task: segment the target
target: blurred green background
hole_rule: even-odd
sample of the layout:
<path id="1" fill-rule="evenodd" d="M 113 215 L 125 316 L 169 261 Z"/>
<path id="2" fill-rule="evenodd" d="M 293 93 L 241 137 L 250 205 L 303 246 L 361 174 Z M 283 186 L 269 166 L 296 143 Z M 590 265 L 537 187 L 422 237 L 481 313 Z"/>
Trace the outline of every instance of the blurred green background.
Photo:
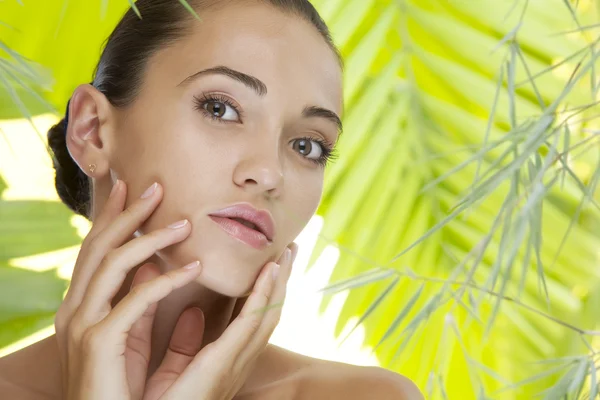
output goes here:
<path id="1" fill-rule="evenodd" d="M 311 265 L 328 245 L 340 252 L 320 309 L 325 309 L 333 292 L 350 291 L 337 318 L 337 335 L 350 322 L 365 329 L 364 344 L 373 349 L 380 365 L 413 378 L 429 399 L 560 399 L 596 398 L 600 304 L 600 152 L 598 114 L 600 2 L 590 0 L 314 0 L 314 4 L 329 25 L 345 60 L 345 132 L 339 144 L 340 158 L 327 168 L 325 193 L 318 213 L 325 221 L 311 256 Z M 13 131 L 29 120 L 40 133 L 25 140 L 0 130 L 0 350 L 38 332 L 51 333 L 53 315 L 63 296 L 79 244 L 89 225 L 57 201 L 44 147 L 44 129 L 63 115 L 67 100 L 78 84 L 90 82 L 103 42 L 130 3 L 126 0 L 5 0 L 0 3 L 0 129 Z"/>

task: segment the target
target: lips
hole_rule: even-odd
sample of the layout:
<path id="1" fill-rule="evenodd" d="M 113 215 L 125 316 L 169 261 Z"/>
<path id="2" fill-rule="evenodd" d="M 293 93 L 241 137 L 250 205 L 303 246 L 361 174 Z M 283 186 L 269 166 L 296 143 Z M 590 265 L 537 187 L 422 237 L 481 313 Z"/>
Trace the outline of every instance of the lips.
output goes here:
<path id="1" fill-rule="evenodd" d="M 210 213 L 209 215 L 213 221 L 217 222 L 228 234 L 256 248 L 261 248 L 272 242 L 274 237 L 274 224 L 273 219 L 268 211 L 257 210 L 250 203 L 241 203 Z"/>

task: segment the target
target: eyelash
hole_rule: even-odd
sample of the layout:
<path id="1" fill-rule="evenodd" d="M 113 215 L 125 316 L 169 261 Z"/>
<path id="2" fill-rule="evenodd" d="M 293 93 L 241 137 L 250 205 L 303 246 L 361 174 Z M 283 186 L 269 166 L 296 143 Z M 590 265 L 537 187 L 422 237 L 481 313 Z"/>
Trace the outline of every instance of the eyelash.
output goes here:
<path id="1" fill-rule="evenodd" d="M 317 159 L 311 159 L 304 157 L 309 161 L 321 166 L 324 167 L 329 163 L 336 159 L 338 155 L 334 146 L 328 142 L 322 139 L 307 136 L 295 139 L 293 140 L 305 140 L 313 142 L 318 143 L 322 150 L 321 156 Z"/>
<path id="2" fill-rule="evenodd" d="M 241 123 L 242 117 L 242 112 L 238 108 L 231 100 L 224 96 L 217 94 L 212 94 L 202 93 L 202 97 L 194 96 L 195 108 L 211 119 L 221 123 L 238 123 L 235 121 L 230 121 L 224 120 L 208 112 L 204 107 L 207 103 L 216 102 L 225 104 L 229 106 L 237 113 L 239 117 Z"/>
<path id="3" fill-rule="evenodd" d="M 208 112 L 204 107 L 207 104 L 213 102 L 219 102 L 231 107 L 238 115 L 241 123 L 242 117 L 242 113 L 234 103 L 226 97 L 218 94 L 212 94 L 202 93 L 202 97 L 194 96 L 195 109 L 200 111 L 207 117 L 220 123 L 237 123 L 237 121 L 230 121 L 224 120 Z M 304 157 L 309 161 L 320 166 L 324 167 L 338 157 L 336 150 L 333 145 L 323 139 L 305 136 L 293 140 L 305 140 L 317 143 L 322 148 L 322 155 L 317 159 L 311 159 Z"/>

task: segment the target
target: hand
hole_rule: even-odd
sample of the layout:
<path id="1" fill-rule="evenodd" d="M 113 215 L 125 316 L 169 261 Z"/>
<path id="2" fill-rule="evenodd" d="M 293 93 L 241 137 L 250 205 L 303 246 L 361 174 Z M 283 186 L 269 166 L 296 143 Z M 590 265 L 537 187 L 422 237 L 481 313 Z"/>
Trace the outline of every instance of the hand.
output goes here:
<path id="1" fill-rule="evenodd" d="M 191 232 L 190 223 L 176 228 L 163 228 L 131 240 L 131 236 L 152 213 L 162 198 L 162 187 L 157 184 L 154 191 L 148 197 L 138 199 L 124 211 L 126 188 L 124 182 L 117 181 L 106 204 L 82 244 L 68 292 L 56 315 L 55 321 L 56 335 L 61 359 L 63 398 L 69 400 L 118 399 L 142 399 L 150 350 L 150 337 L 153 315 L 156 309 L 156 303 L 174 290 L 194 280 L 199 276 L 201 268 L 198 262 L 166 273 L 144 283 L 144 273 L 136 274 L 132 290 L 112 309 L 111 302 L 129 271 L 153 255 L 156 251 L 184 240 Z M 149 271 L 158 270 L 155 265 L 147 264 L 139 269 Z"/>
<path id="2" fill-rule="evenodd" d="M 240 313 L 217 340 L 204 347 L 199 353 L 193 348 L 202 342 L 203 323 L 198 336 L 188 342 L 189 348 L 185 349 L 180 346 L 181 340 L 176 333 L 173 334 L 170 345 L 161 365 L 148 381 L 143 400 L 231 400 L 243 385 L 259 355 L 266 346 L 270 337 L 279 321 L 292 264 L 297 252 L 297 245 L 293 243 L 284 252 L 278 263 L 267 263 L 257 281 L 253 291 L 243 305 Z M 175 331 L 186 322 L 181 318 Z M 278 275 L 274 281 L 272 274 L 278 270 Z"/>
<path id="3" fill-rule="evenodd" d="M 268 302 L 272 307 L 278 299 L 283 299 L 292 261 L 282 262 L 282 271 L 275 286 L 267 277 L 275 263 L 269 263 L 265 266 L 250 297 L 236 303 L 236 308 L 243 306 L 242 311 L 219 340 L 207 346 L 194 358 L 202 342 L 203 321 L 194 316 L 198 309 L 188 309 L 181 314 L 172 336 L 168 352 L 159 368 L 146 385 L 146 377 L 150 352 L 151 329 L 158 301 L 176 289 L 196 279 L 201 271 L 198 262 L 187 265 L 197 268 L 174 270 L 162 275 L 156 265 L 147 263 L 139 268 L 134 278 L 131 291 L 113 308 L 111 302 L 129 271 L 161 249 L 184 240 L 191 232 L 189 222 L 181 227 L 161 229 L 129 241 L 130 237 L 152 213 L 162 198 L 162 188 L 157 185 L 154 193 L 137 201 L 124 211 L 126 192 L 125 183 L 117 181 L 107 203 L 83 243 L 75 267 L 69 290 L 55 317 L 56 336 L 61 359 L 63 398 L 68 400 L 117 399 L 159 399 L 171 398 L 230 399 L 241 387 L 252 363 L 266 343 L 279 319 L 280 311 L 252 314 L 253 310 Z M 227 359 L 241 373 L 230 376 L 237 378 L 228 386 L 222 384 L 219 373 L 232 373 L 222 367 L 205 373 L 206 366 L 215 362 L 215 354 L 230 349 L 228 343 L 237 344 Z M 199 397 L 198 388 L 192 388 L 193 395 L 185 395 L 190 392 L 186 383 L 193 368 L 205 375 L 201 388 L 204 397 Z M 240 333 L 247 333 L 246 339 L 237 340 Z M 245 344 L 256 352 L 242 351 Z M 292 243 L 293 257 L 298 247 Z M 224 359 L 218 354 L 217 366 Z M 189 332 L 199 332 L 190 338 Z M 236 361 L 235 355 L 243 357 Z"/>

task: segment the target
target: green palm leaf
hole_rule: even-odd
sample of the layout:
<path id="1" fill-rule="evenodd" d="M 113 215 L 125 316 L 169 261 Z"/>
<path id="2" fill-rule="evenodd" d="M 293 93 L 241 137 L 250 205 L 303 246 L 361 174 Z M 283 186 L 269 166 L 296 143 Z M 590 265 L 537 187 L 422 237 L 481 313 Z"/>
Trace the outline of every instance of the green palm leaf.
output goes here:
<path id="1" fill-rule="evenodd" d="M 406 277 L 388 291 L 389 279 L 351 290 L 338 320 L 338 334 L 352 317 L 365 315 L 366 344 L 377 347 L 375 351 L 384 365 L 413 377 L 434 398 L 478 398 L 482 392 L 472 382 L 481 382 L 483 393 L 492 393 L 507 384 L 473 365 L 491 368 L 509 381 L 518 382 L 546 369 L 533 361 L 587 352 L 579 333 L 552 320 L 561 320 L 593 330 L 596 317 L 582 312 L 598 284 L 599 210 L 592 201 L 598 178 L 582 172 L 582 165 L 597 170 L 598 157 L 589 152 L 578 152 L 582 164 L 556 162 L 556 158 L 574 157 L 576 143 L 587 139 L 585 123 L 559 124 L 568 114 L 561 112 L 594 103 L 588 80 L 596 62 L 589 44 L 595 37 L 551 35 L 578 27 L 565 2 L 505 2 L 379 1 L 357 12 L 359 5 L 349 0 L 334 11 L 324 1 L 316 3 L 330 14 L 331 26 L 347 62 L 346 131 L 340 143 L 341 159 L 327 171 L 325 195 L 319 212 L 325 219 L 321 240 L 311 258 L 315 260 L 327 244 L 338 245 L 341 255 L 330 282 L 346 281 L 345 287 L 351 287 L 351 277 L 375 267 L 389 267 Z M 528 398 L 548 387 L 553 395 L 563 390 L 556 372 L 530 385 L 518 385 L 498 395 L 502 398 Z M 565 388 L 573 396 L 585 378 L 580 369 L 568 376 L 578 382 Z M 573 117 L 594 126 L 593 107 Z M 575 14 L 580 19 L 587 15 L 583 2 Z M 554 69 L 559 60 L 578 53 L 568 62 Z M 523 307 L 521 303 L 545 312 L 543 316 Z M 357 8 L 351 19 L 343 14 Z M 379 46 L 369 43 L 376 34 Z M 516 302 L 498 301 L 508 296 Z M 448 321 L 459 327 L 450 331 Z M 597 140 L 588 144 L 598 150 Z"/>
<path id="2" fill-rule="evenodd" d="M 36 94 L 42 95 L 49 105 L 62 114 L 73 91 L 78 84 L 91 82 L 93 70 L 98 60 L 103 42 L 129 6 L 128 0 L 115 0 L 108 2 L 104 0 L 75 1 L 61 0 L 28 1 L 23 7 L 12 0 L 0 2 L 0 19 L 15 29 L 0 25 L 0 42 L 13 52 L 8 55 L 4 47 L 0 46 L 0 61 L 15 64 L 16 76 L 25 82 L 27 88 L 14 84 L 14 80 L 9 80 L 0 62 L 0 119 L 23 117 L 23 107 L 16 107 L 20 100 L 32 116 L 48 110 L 48 105 L 38 100 Z M 49 71 L 43 75 L 37 74 L 37 81 L 29 82 L 23 78 L 28 76 L 26 65 L 38 71 L 43 68 Z M 16 93 L 12 93 L 2 84 L 2 77 L 12 82 L 14 88 L 22 88 Z"/>

